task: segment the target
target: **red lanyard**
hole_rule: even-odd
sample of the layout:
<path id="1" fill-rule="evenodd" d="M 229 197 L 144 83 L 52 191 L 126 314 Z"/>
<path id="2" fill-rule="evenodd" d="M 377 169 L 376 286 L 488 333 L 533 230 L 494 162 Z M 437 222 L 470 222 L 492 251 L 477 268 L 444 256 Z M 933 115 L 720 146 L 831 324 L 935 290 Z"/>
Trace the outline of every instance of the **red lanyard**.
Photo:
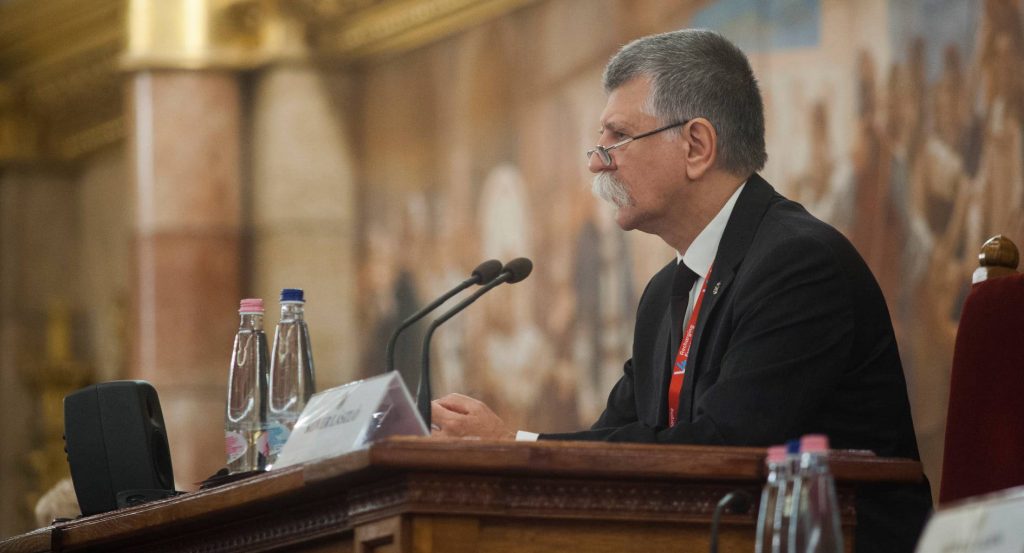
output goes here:
<path id="1" fill-rule="evenodd" d="M 681 341 L 677 355 L 673 364 L 668 396 L 669 426 L 674 426 L 678 420 L 678 414 L 679 400 L 687 367 L 687 363 L 702 301 L 705 294 L 707 283 L 711 273 L 710 267 L 694 303 L 694 307 Z"/>

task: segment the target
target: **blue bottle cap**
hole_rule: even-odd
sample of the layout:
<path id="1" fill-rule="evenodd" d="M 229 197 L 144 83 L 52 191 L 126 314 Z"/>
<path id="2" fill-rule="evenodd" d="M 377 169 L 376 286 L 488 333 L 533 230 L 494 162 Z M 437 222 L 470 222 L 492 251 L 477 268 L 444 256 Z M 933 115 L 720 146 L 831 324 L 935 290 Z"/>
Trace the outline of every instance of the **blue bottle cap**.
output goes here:
<path id="1" fill-rule="evenodd" d="M 296 289 L 286 288 L 281 290 L 280 301 L 283 302 L 304 302 L 304 293 L 302 289 Z"/>
<path id="2" fill-rule="evenodd" d="M 800 452 L 800 439 L 791 439 L 786 442 L 787 453 L 796 454 Z"/>

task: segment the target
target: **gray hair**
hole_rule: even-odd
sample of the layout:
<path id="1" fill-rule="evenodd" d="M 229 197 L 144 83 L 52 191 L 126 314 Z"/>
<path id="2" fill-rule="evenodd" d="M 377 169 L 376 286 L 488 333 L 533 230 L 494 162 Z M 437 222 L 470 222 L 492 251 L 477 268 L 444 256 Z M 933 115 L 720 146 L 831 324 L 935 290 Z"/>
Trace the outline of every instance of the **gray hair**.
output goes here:
<path id="1" fill-rule="evenodd" d="M 640 38 L 626 45 L 611 59 L 604 72 L 604 87 L 607 94 L 636 77 L 649 77 L 653 86 L 645 108 L 665 124 L 700 117 L 708 119 L 716 129 L 720 168 L 736 174 L 746 176 L 762 168 L 767 160 L 764 135 L 764 108 L 758 85 L 748 60 L 741 50 L 717 32 L 701 29 L 687 29 Z"/>

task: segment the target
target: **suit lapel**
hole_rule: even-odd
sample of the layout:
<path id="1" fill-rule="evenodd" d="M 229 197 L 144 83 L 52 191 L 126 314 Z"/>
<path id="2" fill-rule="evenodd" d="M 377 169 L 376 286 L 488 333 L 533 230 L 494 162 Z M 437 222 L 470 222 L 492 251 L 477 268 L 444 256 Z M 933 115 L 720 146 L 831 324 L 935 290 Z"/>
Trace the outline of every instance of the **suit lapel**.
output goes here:
<path id="1" fill-rule="evenodd" d="M 670 337 L 672 326 L 671 310 L 667 308 L 661 322 L 655 343 L 654 352 L 655 358 L 660 354 L 663 358 L 661 363 L 656 363 L 655 378 L 657 395 L 654 399 L 657 406 L 657 425 L 667 425 L 668 417 L 667 399 L 674 352 Z"/>
<path id="2" fill-rule="evenodd" d="M 696 383 L 700 376 L 701 358 L 701 346 L 707 324 L 731 285 L 737 269 L 746 255 L 755 234 L 775 192 L 772 186 L 755 173 L 749 178 L 734 207 L 722 236 L 710 276 L 695 330 L 688 369 L 681 395 L 686 406 L 686 420 L 693 421 Z"/>

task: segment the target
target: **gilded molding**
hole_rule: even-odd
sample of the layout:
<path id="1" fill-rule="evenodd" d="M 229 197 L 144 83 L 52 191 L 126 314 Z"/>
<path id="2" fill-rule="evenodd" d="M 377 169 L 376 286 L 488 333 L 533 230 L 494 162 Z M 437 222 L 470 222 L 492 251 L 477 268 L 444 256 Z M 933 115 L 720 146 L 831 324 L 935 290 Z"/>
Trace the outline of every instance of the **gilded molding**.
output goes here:
<path id="1" fill-rule="evenodd" d="M 125 122 L 121 115 L 104 120 L 92 126 L 70 134 L 58 143 L 58 155 L 63 159 L 77 159 L 108 146 L 116 144 L 125 137 Z"/>
<path id="2" fill-rule="evenodd" d="M 314 39 L 317 53 L 332 58 L 354 61 L 381 56 L 392 55 L 407 51 L 534 3 L 539 0 L 392 0 L 377 2 L 340 20 L 321 17 L 320 23 L 314 23 Z"/>
<path id="3" fill-rule="evenodd" d="M 95 135 L 94 128 L 107 126 L 122 112 L 122 92 L 116 62 L 123 40 L 123 0 L 48 0 L 44 2 L 21 0 L 0 5 L 0 85 L 9 91 L 7 103 L 0 102 L 0 162 L 29 162 L 45 160 L 73 160 L 90 152 L 79 147 L 67 147 L 67 143 L 80 144 L 89 141 L 100 146 L 119 141 L 122 136 L 108 137 L 104 144 L 79 135 Z"/>
<path id="4" fill-rule="evenodd" d="M 124 72 L 159 69 L 201 70 L 211 68 L 244 71 L 275 63 L 316 58 L 352 63 L 403 53 L 540 0 L 13 0 L 0 5 L 0 163 L 49 160 L 75 160 L 123 139 Z"/>
<path id="5" fill-rule="evenodd" d="M 34 121 L 21 107 L 22 103 L 14 91 L 13 87 L 0 82 L 0 163 L 28 161 L 37 157 L 39 146 L 39 133 Z"/>
<path id="6" fill-rule="evenodd" d="M 127 0 L 126 46 L 121 59 L 121 68 L 128 70 L 157 69 L 214 69 L 249 70 L 271 62 L 306 57 L 305 36 L 299 22 L 287 17 L 275 0 Z"/>

